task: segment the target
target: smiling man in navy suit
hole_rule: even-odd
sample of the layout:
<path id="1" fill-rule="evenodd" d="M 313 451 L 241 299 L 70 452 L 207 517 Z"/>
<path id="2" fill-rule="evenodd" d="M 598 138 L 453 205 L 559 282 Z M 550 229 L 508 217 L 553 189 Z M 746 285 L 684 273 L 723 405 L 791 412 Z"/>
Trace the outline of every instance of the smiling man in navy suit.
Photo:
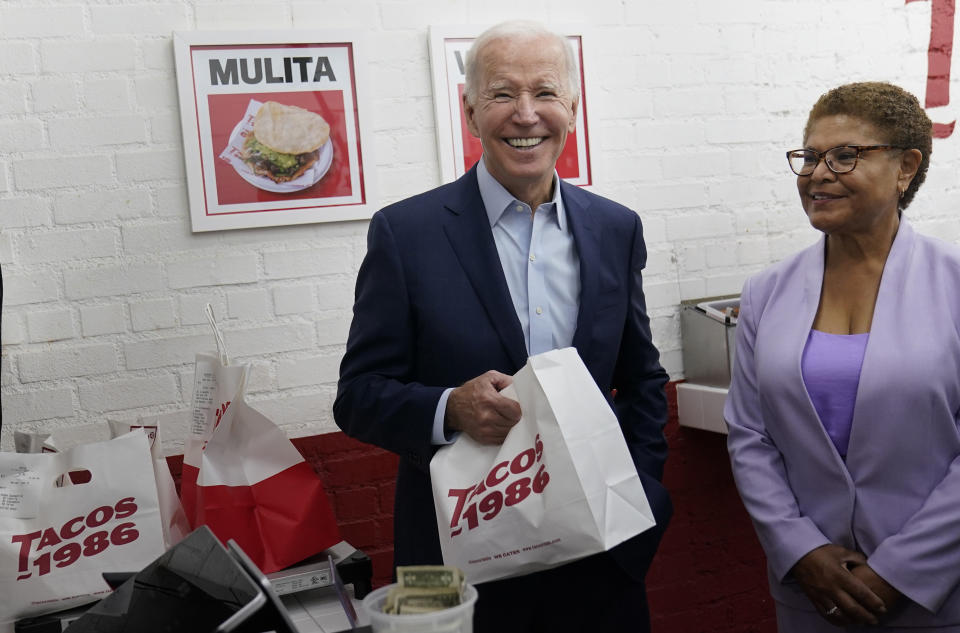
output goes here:
<path id="1" fill-rule="evenodd" d="M 496 25 L 477 38 L 467 56 L 463 105 L 470 132 L 481 139 L 484 157 L 458 181 L 392 205 L 374 215 L 369 228 L 368 251 L 358 276 L 354 313 L 334 406 L 336 422 L 347 434 L 400 455 L 395 504 L 395 564 L 400 565 L 442 563 L 428 465 L 436 449 L 464 432 L 483 444 L 499 444 L 522 414 L 517 403 L 499 394 L 530 355 L 573 345 L 614 409 L 659 525 L 609 551 L 550 570 L 480 585 L 475 614 L 478 631 L 647 631 L 650 625 L 643 580 L 673 508 L 660 482 L 667 450 L 662 430 L 668 414 L 663 387 L 667 379 L 651 337 L 640 275 L 647 259 L 640 219 L 632 210 L 562 182 L 554 169 L 568 133 L 574 130 L 579 98 L 575 61 L 566 40 L 535 23 L 513 22 Z"/>

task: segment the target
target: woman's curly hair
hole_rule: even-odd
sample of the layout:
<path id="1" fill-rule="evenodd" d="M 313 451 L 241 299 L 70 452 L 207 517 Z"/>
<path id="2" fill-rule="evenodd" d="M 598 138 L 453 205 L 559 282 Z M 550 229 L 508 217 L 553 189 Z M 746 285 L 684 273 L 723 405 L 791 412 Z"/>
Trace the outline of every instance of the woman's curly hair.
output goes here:
<path id="1" fill-rule="evenodd" d="M 844 115 L 857 118 L 870 123 L 880 131 L 886 143 L 900 147 L 919 150 L 922 154 L 922 159 L 915 175 L 899 202 L 899 209 L 906 209 L 926 177 L 932 149 L 932 123 L 915 96 L 895 85 L 884 82 L 859 82 L 839 86 L 822 95 L 811 109 L 804 130 L 804 140 L 808 137 L 813 123 L 822 117 L 836 115 Z"/>

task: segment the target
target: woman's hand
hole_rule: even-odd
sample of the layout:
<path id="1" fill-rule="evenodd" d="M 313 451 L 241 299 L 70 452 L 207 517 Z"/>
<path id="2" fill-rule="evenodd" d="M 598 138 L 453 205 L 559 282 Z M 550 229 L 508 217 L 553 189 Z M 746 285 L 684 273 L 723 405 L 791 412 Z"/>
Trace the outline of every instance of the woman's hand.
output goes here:
<path id="1" fill-rule="evenodd" d="M 810 551 L 796 563 L 790 572 L 822 616 L 835 625 L 863 624 L 878 625 L 878 617 L 887 612 L 884 602 L 859 576 L 854 574 L 851 569 L 866 566 L 866 558 L 860 553 L 830 543 Z"/>
<path id="2" fill-rule="evenodd" d="M 875 572 L 867 563 L 851 567 L 851 573 L 859 579 L 877 595 L 884 603 L 887 611 L 892 611 L 904 598 L 903 594 L 891 585 Z"/>

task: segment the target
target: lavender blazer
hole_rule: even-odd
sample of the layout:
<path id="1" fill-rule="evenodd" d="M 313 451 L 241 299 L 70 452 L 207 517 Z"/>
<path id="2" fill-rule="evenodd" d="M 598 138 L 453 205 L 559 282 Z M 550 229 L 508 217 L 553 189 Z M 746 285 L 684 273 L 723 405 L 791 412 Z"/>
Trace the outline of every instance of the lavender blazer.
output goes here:
<path id="1" fill-rule="evenodd" d="M 728 448 L 736 483 L 767 556 L 771 593 L 777 601 L 802 609 L 814 609 L 787 572 L 806 552 L 832 542 L 866 554 L 870 567 L 914 602 L 887 624 L 891 626 L 960 625 L 960 297 L 960 248 L 916 233 L 904 219 L 894 241 L 883 272 L 859 383 L 846 464 L 842 461 L 821 424 L 805 388 L 801 373 L 801 355 L 818 306 L 824 268 L 824 240 L 750 278 L 743 287 L 734 373 L 724 412 L 729 429 Z"/>

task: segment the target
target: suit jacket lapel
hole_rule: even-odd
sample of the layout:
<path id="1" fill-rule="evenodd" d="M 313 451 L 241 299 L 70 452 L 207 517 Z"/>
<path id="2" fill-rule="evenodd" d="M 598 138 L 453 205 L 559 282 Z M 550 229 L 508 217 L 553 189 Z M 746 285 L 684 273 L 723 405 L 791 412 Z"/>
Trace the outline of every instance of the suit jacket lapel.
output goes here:
<path id="1" fill-rule="evenodd" d="M 511 298 L 487 216 L 480 194 L 475 167 L 452 185 L 445 207 L 449 212 L 444 223 L 444 230 L 462 267 L 500 338 L 511 360 L 518 370 L 525 364 L 527 356 L 526 346 L 522 329 Z"/>
<path id="2" fill-rule="evenodd" d="M 603 253 L 600 243 L 600 231 L 589 215 L 590 200 L 578 188 L 561 180 L 561 192 L 567 217 L 577 248 L 579 258 L 581 287 L 580 304 L 576 328 L 572 344 L 584 357 L 594 317 L 598 292 L 598 263 Z"/>
<path id="3" fill-rule="evenodd" d="M 861 399 L 861 394 L 875 394 L 881 392 L 890 381 L 890 367 L 895 365 L 896 347 L 909 345 L 909 333 L 917 330 L 904 324 L 910 324 L 910 311 L 923 308 L 904 302 L 904 288 L 910 268 L 909 261 L 912 254 L 916 236 L 911 226 L 905 218 L 901 218 L 898 230 L 884 265 L 873 314 L 870 333 L 863 358 L 848 447 L 847 463 L 861 470 L 875 468 L 872 444 L 877 432 L 877 422 L 888 418 L 883 400 L 869 396 Z"/>
<path id="4" fill-rule="evenodd" d="M 821 236 L 818 242 L 806 251 L 801 266 L 803 278 L 802 287 L 798 291 L 802 293 L 799 308 L 778 324 L 778 331 L 785 344 L 790 346 L 790 357 L 793 361 L 793 372 L 786 377 L 797 403 L 792 409 L 802 416 L 807 429 L 806 436 L 814 446 L 814 450 L 829 452 L 838 477 L 842 477 L 847 484 L 851 504 L 853 500 L 853 484 L 843 460 L 838 453 L 817 412 L 804 382 L 802 368 L 802 357 L 819 307 L 825 269 L 826 236 Z"/>

